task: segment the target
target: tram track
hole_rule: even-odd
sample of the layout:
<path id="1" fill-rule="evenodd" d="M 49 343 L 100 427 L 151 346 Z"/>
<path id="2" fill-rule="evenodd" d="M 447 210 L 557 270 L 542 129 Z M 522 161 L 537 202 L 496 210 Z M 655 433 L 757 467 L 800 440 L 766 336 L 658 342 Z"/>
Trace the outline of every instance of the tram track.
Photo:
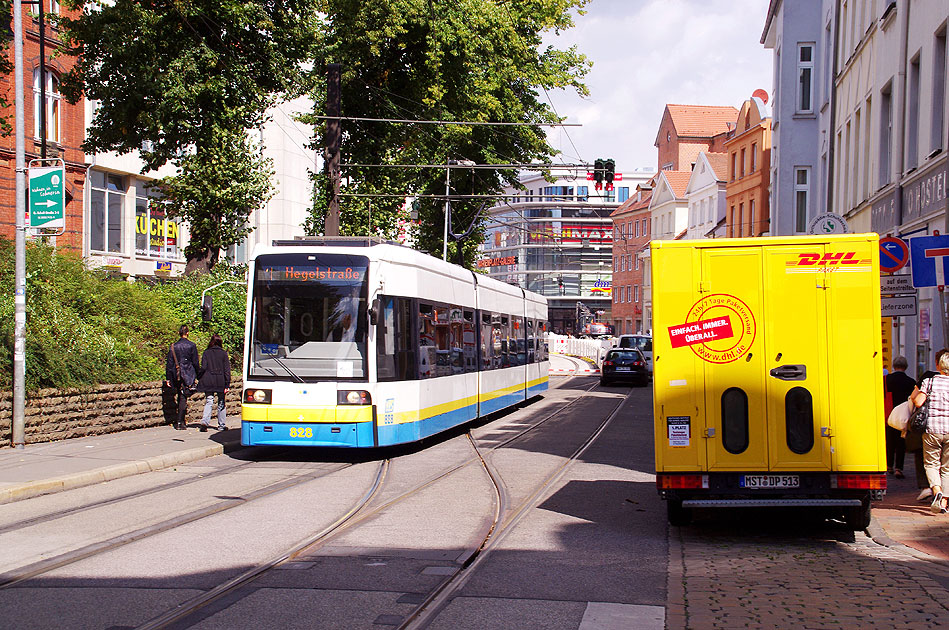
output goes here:
<path id="1" fill-rule="evenodd" d="M 509 445 L 534 431 L 598 388 L 600 384 L 596 383 L 584 390 L 583 394 L 559 406 L 528 427 L 500 441 L 481 448 L 469 430 L 467 437 L 474 451 L 473 456 L 433 475 L 374 507 L 369 505 L 382 489 L 385 473 L 382 469 L 374 484 L 359 502 L 331 525 L 293 545 L 290 549 L 199 595 L 182 603 L 175 608 L 138 626 L 136 630 L 156 630 L 172 627 L 188 627 L 188 619 L 227 595 L 232 594 L 281 565 L 316 551 L 344 533 L 404 502 L 459 471 L 477 463 L 481 465 L 491 480 L 495 491 L 494 514 L 480 541 L 460 563 L 461 568 L 456 576 L 451 576 L 439 585 L 409 618 L 414 619 L 425 613 L 425 620 L 430 619 L 430 613 L 424 612 L 436 605 L 439 611 L 443 605 L 434 599 L 449 588 L 452 594 L 461 586 L 452 588 L 457 575 L 463 574 L 476 564 L 478 558 L 498 540 L 500 533 L 513 527 L 527 511 L 541 500 L 544 491 L 562 477 L 570 463 L 580 456 L 605 428 L 622 407 L 622 402 L 573 455 L 545 480 L 544 484 L 514 510 L 507 509 L 510 499 L 499 473 L 487 461 L 490 453 Z M 384 460 L 384 468 L 388 471 L 388 460 Z"/>
<path id="2" fill-rule="evenodd" d="M 6 589 L 54 570 L 118 548 L 126 545 L 220 513 L 265 497 L 289 490 L 307 482 L 340 472 L 355 464 L 343 464 L 331 470 L 322 470 L 292 477 L 269 484 L 240 496 L 223 498 L 217 502 L 159 522 L 97 542 L 42 560 L 0 574 L 0 589 Z"/>

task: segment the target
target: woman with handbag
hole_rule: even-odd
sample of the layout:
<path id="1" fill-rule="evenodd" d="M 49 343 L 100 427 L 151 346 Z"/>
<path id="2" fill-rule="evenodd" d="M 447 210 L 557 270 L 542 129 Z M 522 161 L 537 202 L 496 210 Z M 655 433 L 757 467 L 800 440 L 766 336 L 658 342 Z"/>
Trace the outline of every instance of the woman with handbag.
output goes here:
<path id="1" fill-rule="evenodd" d="M 923 460 L 927 478 L 934 495 L 930 510 L 936 513 L 948 513 L 947 502 L 942 490 L 949 485 L 949 354 L 943 354 L 938 361 L 939 373 L 923 381 L 920 387 L 914 389 L 911 399 L 917 408 L 910 420 L 910 430 L 922 433 L 923 451 Z"/>
<path id="2" fill-rule="evenodd" d="M 226 395 L 230 387 L 231 373 L 230 361 L 227 353 L 223 348 L 222 337 L 215 332 L 210 339 L 208 347 L 202 356 L 199 377 L 198 390 L 205 394 L 206 400 L 200 430 L 205 433 L 211 424 L 211 420 L 216 408 L 217 427 L 218 431 L 226 430 Z M 218 398 L 215 406 L 215 397 Z"/>

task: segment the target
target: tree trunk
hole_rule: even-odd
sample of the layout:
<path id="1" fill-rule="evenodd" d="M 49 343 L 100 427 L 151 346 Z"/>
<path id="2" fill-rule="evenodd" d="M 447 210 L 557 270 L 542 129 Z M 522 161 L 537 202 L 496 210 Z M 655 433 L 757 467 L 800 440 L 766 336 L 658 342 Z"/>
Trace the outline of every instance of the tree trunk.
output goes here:
<path id="1" fill-rule="evenodd" d="M 205 274 L 209 274 L 211 270 L 216 263 L 218 258 L 217 253 L 213 252 L 209 249 L 205 249 L 198 257 L 188 258 L 186 265 L 184 275 L 189 275 L 192 273 Z"/>

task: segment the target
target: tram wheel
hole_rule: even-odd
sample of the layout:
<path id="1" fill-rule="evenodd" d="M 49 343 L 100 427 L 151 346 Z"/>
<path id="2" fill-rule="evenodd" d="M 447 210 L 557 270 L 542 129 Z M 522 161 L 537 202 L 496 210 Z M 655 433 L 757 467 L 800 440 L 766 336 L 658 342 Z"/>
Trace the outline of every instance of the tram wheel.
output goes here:
<path id="1" fill-rule="evenodd" d="M 667 499 L 667 514 L 669 524 L 675 526 L 685 526 L 690 524 L 692 520 L 692 509 L 682 507 L 682 500 L 672 499 Z"/>

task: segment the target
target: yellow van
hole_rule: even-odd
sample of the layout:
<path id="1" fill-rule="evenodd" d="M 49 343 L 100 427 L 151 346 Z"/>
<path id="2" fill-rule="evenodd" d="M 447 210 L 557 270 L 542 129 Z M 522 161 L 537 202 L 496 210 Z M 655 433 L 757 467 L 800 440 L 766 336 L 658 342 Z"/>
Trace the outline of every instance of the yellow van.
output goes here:
<path id="1" fill-rule="evenodd" d="M 658 493 L 667 501 L 669 523 L 680 525 L 690 522 L 693 508 L 776 506 L 818 508 L 860 530 L 869 525 L 871 500 L 881 500 L 886 490 L 878 234 L 671 241 L 651 242 L 655 443 Z"/>

